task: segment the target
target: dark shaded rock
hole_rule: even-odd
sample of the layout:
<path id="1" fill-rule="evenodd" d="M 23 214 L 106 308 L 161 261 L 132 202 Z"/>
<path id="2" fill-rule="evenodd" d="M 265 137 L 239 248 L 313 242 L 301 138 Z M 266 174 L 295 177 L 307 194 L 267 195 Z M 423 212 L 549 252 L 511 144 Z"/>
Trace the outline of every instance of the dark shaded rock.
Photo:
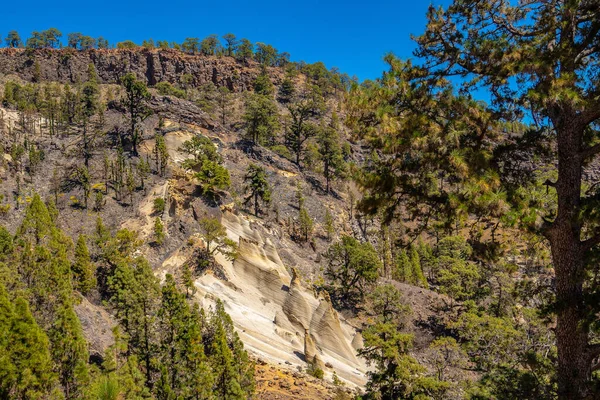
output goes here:
<path id="1" fill-rule="evenodd" d="M 269 164 L 275 168 L 281 170 L 294 173 L 299 173 L 299 169 L 295 164 L 272 151 L 260 145 L 256 145 L 249 141 L 243 140 L 236 143 L 236 147 L 246 153 L 250 157 L 256 160 Z"/>
<path id="2" fill-rule="evenodd" d="M 168 96 L 157 96 L 150 99 L 148 106 L 151 108 L 153 112 L 171 120 L 181 123 L 194 124 L 210 130 L 215 130 L 217 126 L 207 113 L 202 110 L 195 104 L 189 101 L 183 100 L 176 97 Z M 177 128 L 181 129 L 181 127 L 174 127 L 173 129 Z"/>

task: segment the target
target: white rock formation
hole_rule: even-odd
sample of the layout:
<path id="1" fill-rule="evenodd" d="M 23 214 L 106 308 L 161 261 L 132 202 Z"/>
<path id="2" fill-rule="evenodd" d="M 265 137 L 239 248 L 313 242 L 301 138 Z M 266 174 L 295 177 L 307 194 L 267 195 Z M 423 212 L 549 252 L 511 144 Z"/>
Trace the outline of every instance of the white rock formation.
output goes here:
<path id="1" fill-rule="evenodd" d="M 303 287 L 295 271 L 290 275 L 283 264 L 274 245 L 258 233 L 245 218 L 226 212 L 222 221 L 231 239 L 239 242 L 239 256 L 233 263 L 218 255 L 217 260 L 222 266 L 229 281 L 225 282 L 208 273 L 196 280 L 199 301 L 205 306 L 209 306 L 216 296 L 224 302 L 226 311 L 230 314 L 247 349 L 270 362 L 306 367 L 306 361 L 314 361 L 315 356 L 319 366 L 331 365 L 331 368 L 324 368 L 326 375 L 336 372 L 340 378 L 353 385 L 363 385 L 366 380 L 365 376 L 366 368 L 363 361 L 357 357 L 355 345 L 362 340 L 352 327 L 340 321 L 326 294 L 317 297 L 310 291 Z"/>

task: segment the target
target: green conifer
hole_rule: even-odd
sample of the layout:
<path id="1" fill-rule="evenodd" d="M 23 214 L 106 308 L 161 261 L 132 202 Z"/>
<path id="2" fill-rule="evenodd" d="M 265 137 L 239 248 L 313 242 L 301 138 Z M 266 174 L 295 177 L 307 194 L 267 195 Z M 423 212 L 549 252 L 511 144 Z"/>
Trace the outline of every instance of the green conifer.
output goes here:
<path id="1" fill-rule="evenodd" d="M 25 211 L 25 216 L 20 226 L 17 231 L 17 236 L 26 237 L 31 237 L 38 244 L 50 233 L 54 226 L 52 223 L 52 219 L 45 204 L 37 193 L 33 197 L 31 202 L 27 207 Z"/>
<path id="2" fill-rule="evenodd" d="M 167 274 L 165 280 L 161 293 L 161 303 L 158 312 L 158 318 L 160 342 L 160 358 L 165 370 L 160 372 L 166 374 L 167 383 L 171 389 L 177 393 L 180 392 L 183 385 L 183 377 L 182 379 L 184 365 L 182 362 L 186 337 L 186 321 L 188 320 L 189 308 L 185 300 L 185 295 L 178 290 L 172 275 Z"/>
<path id="3" fill-rule="evenodd" d="M 162 222 L 160 217 L 156 217 L 154 223 L 154 235 L 155 243 L 159 245 L 162 245 L 164 241 L 165 237 L 164 226 Z"/>
<path id="4" fill-rule="evenodd" d="M 96 281 L 94 269 L 94 265 L 91 260 L 87 245 L 85 236 L 81 235 L 78 238 L 75 248 L 74 262 L 71 267 L 75 284 L 75 288 L 85 295 L 96 286 Z"/>
<path id="5" fill-rule="evenodd" d="M 9 391 L 14 399 L 32 399 L 39 398 L 49 393 L 56 382 L 56 378 L 52 370 L 52 360 L 50 355 L 48 338 L 31 314 L 27 301 L 22 298 L 16 298 L 14 306 L 14 312 L 9 331 L 8 349 L 10 360 L 14 366 L 16 372 L 12 386 Z"/>
<path id="6" fill-rule="evenodd" d="M 64 392 L 66 399 L 79 399 L 89 384 L 89 374 L 87 362 L 89 357 L 87 349 L 87 344 L 84 338 L 80 322 L 73 309 L 72 305 L 67 302 L 61 306 L 55 314 L 55 320 L 53 325 L 50 330 L 50 336 L 52 344 L 52 357 L 57 367 L 58 377 Z"/>
<path id="7" fill-rule="evenodd" d="M 401 248 L 398 252 L 396 260 L 396 269 L 393 276 L 397 281 L 408 283 L 412 283 L 413 279 L 413 269 L 409 258 L 405 250 Z"/>
<path id="8" fill-rule="evenodd" d="M 412 276 L 413 284 L 426 288 L 428 288 L 428 284 L 422 270 L 420 258 L 417 248 L 415 246 L 411 246 L 410 255 L 410 263 L 412 267 Z"/>
<path id="9" fill-rule="evenodd" d="M 231 350 L 228 345 L 226 333 L 222 323 L 217 323 L 215 329 L 215 333 L 213 338 L 211 356 L 212 365 L 215 375 L 215 394 L 218 399 L 229 400 L 244 399 L 245 397 L 239 382 L 239 375 L 235 367 L 236 361 Z"/>
<path id="10" fill-rule="evenodd" d="M 17 378 L 17 373 L 16 368 L 11 359 L 11 355 L 8 347 L 10 338 L 10 331 L 12 320 L 14 316 L 14 308 L 8 297 L 8 294 L 3 284 L 0 281 L 0 398 L 6 399 L 10 398 L 11 390 L 15 383 Z"/>

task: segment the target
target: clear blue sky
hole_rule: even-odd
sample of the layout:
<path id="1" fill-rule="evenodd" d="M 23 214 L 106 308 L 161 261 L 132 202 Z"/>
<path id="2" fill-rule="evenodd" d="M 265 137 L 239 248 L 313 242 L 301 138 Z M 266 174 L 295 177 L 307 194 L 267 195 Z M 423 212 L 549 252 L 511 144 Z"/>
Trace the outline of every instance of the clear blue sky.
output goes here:
<path id="1" fill-rule="evenodd" d="M 384 54 L 391 51 L 403 58 L 411 57 L 415 46 L 409 34 L 421 34 L 425 27 L 425 14 L 431 0 L 346 0 L 264 1 L 224 0 L 218 1 L 144 0 L 70 0 L 54 2 L 32 0 L 10 7 L 4 7 L 0 16 L 0 33 L 3 39 L 9 30 L 16 30 L 25 38 L 32 31 L 56 27 L 64 33 L 77 32 L 96 37 L 103 36 L 112 43 L 128 39 L 139 43 L 144 39 L 164 40 L 181 42 L 186 37 L 203 37 L 214 33 L 220 35 L 230 32 L 255 42 L 265 42 L 290 53 L 293 60 L 322 61 L 329 67 L 337 66 L 341 71 L 356 76 L 361 80 L 379 77 L 385 68 L 382 58 Z M 434 4 L 448 5 L 449 0 L 433 0 Z"/>

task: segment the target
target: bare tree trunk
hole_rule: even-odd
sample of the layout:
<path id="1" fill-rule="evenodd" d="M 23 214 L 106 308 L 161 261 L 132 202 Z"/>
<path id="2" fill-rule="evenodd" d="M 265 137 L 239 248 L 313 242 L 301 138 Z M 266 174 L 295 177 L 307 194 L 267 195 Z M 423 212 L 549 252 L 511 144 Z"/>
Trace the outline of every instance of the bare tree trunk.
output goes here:
<path id="1" fill-rule="evenodd" d="M 557 318 L 556 337 L 558 352 L 558 376 L 559 400 L 588 399 L 588 383 L 591 376 L 591 366 L 592 358 L 589 346 L 588 326 L 585 322 L 586 312 L 584 303 L 583 288 L 586 249 L 581 240 L 582 225 L 579 216 L 581 199 L 580 195 L 582 180 L 582 144 L 583 130 L 576 127 L 576 121 L 563 121 L 557 126 L 558 154 L 558 178 L 556 185 L 558 200 L 558 208 L 557 217 L 546 233 L 551 245 L 556 282 Z"/>
<path id="2" fill-rule="evenodd" d="M 258 217 L 259 208 L 258 197 L 259 199 L 258 193 L 259 192 L 255 192 L 254 198 L 255 216 Z"/>

